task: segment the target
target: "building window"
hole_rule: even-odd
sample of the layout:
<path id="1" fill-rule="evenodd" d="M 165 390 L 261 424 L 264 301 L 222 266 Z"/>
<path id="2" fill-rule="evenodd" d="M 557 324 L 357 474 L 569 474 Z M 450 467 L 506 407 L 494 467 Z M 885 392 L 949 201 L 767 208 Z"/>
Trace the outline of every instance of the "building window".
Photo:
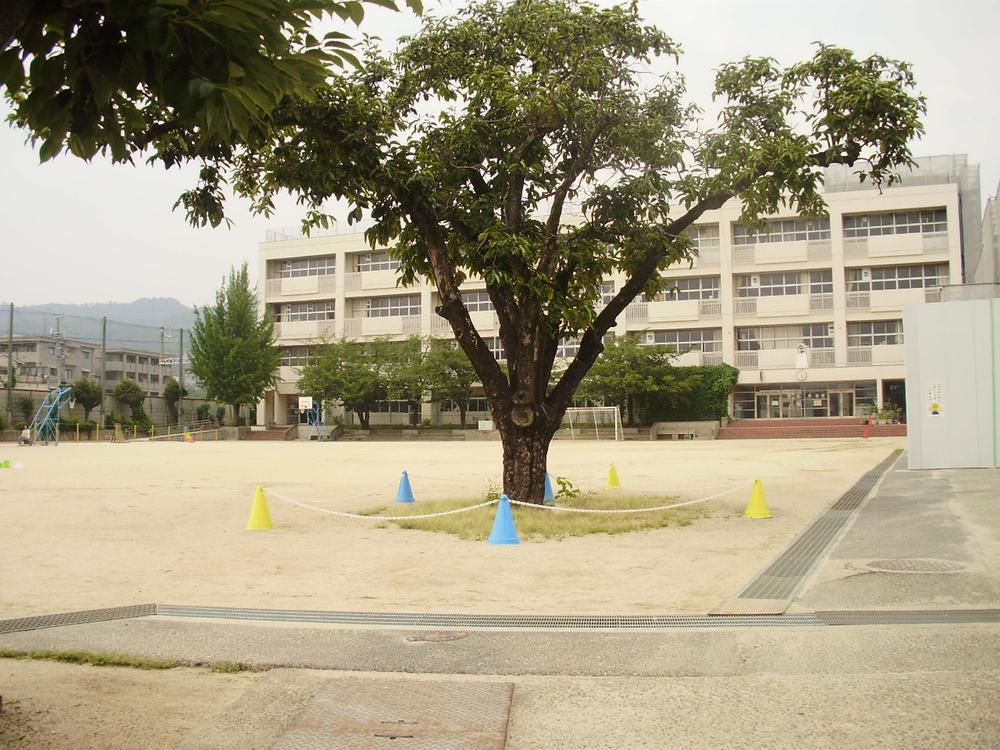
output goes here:
<path id="1" fill-rule="evenodd" d="M 335 313 L 335 302 L 331 299 L 311 302 L 289 303 L 279 306 L 278 322 L 329 320 L 333 320 Z"/>
<path id="2" fill-rule="evenodd" d="M 506 357 L 500 337 L 484 337 L 483 341 L 487 346 L 497 361 L 505 361 Z"/>
<path id="3" fill-rule="evenodd" d="M 489 413 L 488 400 L 482 397 L 469 398 L 466 411 L 469 412 L 480 412 Z M 459 408 L 457 404 L 450 399 L 446 399 L 441 402 L 439 410 L 443 413 L 458 412 Z"/>
<path id="4" fill-rule="evenodd" d="M 367 298 L 365 316 L 369 318 L 384 317 L 397 317 L 419 315 L 421 311 L 420 295 L 396 295 L 392 296 Z"/>
<path id="5" fill-rule="evenodd" d="M 142 356 L 138 357 L 138 364 L 147 366 L 149 365 L 149 361 L 147 357 L 140 357 Z"/>
<path id="6" fill-rule="evenodd" d="M 812 324 L 737 328 L 737 350 L 742 351 L 795 349 L 800 343 L 814 349 L 824 349 L 833 348 L 833 323 L 814 323 Z"/>
<path id="7" fill-rule="evenodd" d="M 705 276 L 703 277 L 685 277 L 666 281 L 663 294 L 664 298 L 670 300 L 714 300 L 719 298 L 720 276 Z"/>
<path id="8" fill-rule="evenodd" d="M 373 403 L 370 409 L 371 413 L 409 414 L 410 410 L 410 402 L 403 400 L 380 400 Z"/>
<path id="9" fill-rule="evenodd" d="M 81 350 L 81 354 L 83 359 L 89 361 L 91 358 L 91 351 L 87 350 Z"/>
<path id="10" fill-rule="evenodd" d="M 932 264 L 931 265 L 889 266 L 866 268 L 847 268 L 847 291 L 889 290 L 941 286 L 948 281 L 947 264 Z"/>
<path id="11" fill-rule="evenodd" d="M 869 347 L 877 345 L 895 345 L 904 343 L 902 320 L 887 320 L 885 321 L 864 321 L 848 323 L 848 347 Z"/>
<path id="12" fill-rule="evenodd" d="M 681 352 L 691 350 L 699 350 L 705 352 L 722 352 L 721 329 L 714 329 L 698 329 L 655 331 L 646 332 L 643 336 L 645 344 L 654 345 L 665 345 L 672 346 L 676 351 Z"/>
<path id="13" fill-rule="evenodd" d="M 469 292 L 462 292 L 462 298 L 467 310 L 471 312 L 478 311 L 493 311 L 494 307 L 489 295 L 487 291 L 473 291 Z"/>
<path id="14" fill-rule="evenodd" d="M 824 270 L 817 270 L 809 271 L 809 290 L 810 294 L 828 294 L 833 292 L 832 269 L 826 269 Z"/>
<path id="15" fill-rule="evenodd" d="M 720 237 L 719 224 L 702 224 L 690 227 L 686 233 L 692 247 L 698 250 L 712 249 L 719 247 Z"/>
<path id="16" fill-rule="evenodd" d="M 802 241 L 809 240 L 828 240 L 830 236 L 830 229 L 829 218 L 810 220 L 795 218 L 797 219 L 779 219 L 769 220 L 766 227 L 760 232 L 752 232 L 739 223 L 733 223 L 733 239 L 734 245 L 751 245 L 768 243 Z"/>
<path id="17" fill-rule="evenodd" d="M 563 338 L 558 344 L 555 357 L 560 358 L 571 358 L 576 356 L 579 350 L 580 342 L 579 338 Z"/>
<path id="18" fill-rule="evenodd" d="M 126 362 L 132 364 L 136 364 L 136 355 L 126 355 Z"/>
<path id="19" fill-rule="evenodd" d="M 74 377 L 74 373 L 73 368 L 64 368 L 63 373 L 63 382 L 72 382 Z"/>
<path id="20" fill-rule="evenodd" d="M 313 347 L 307 346 L 290 346 L 288 347 L 282 347 L 280 351 L 281 355 L 280 363 L 282 366 L 295 367 L 302 367 L 312 363 L 315 358 L 315 352 Z"/>
<path id="21" fill-rule="evenodd" d="M 612 280 L 608 281 L 605 281 L 601 283 L 598 289 L 601 301 L 601 304 L 605 306 L 611 302 L 615 295 L 615 282 Z"/>
<path id="22" fill-rule="evenodd" d="M 359 254 L 357 257 L 357 271 L 360 272 L 395 270 L 400 267 L 400 261 L 391 259 L 386 251 Z"/>
<path id="23" fill-rule="evenodd" d="M 279 269 L 280 278 L 287 278 L 311 276 L 334 275 L 336 260 L 335 256 L 321 256 L 316 257 L 293 259 L 281 261 Z"/>
<path id="24" fill-rule="evenodd" d="M 739 275 L 737 279 L 737 297 L 759 297 L 793 295 L 801 294 L 802 276 L 801 272 L 776 272 L 774 273 L 750 274 Z"/>
<path id="25" fill-rule="evenodd" d="M 947 228 L 947 214 L 944 208 L 926 209 L 926 210 L 847 215 L 843 217 L 844 238 L 859 238 L 900 234 L 946 232 Z"/>

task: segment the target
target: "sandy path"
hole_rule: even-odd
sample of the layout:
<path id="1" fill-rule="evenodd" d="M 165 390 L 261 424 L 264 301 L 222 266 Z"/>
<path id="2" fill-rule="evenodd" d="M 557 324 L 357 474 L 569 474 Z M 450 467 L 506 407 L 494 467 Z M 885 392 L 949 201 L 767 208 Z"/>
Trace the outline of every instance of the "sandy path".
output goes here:
<path id="1" fill-rule="evenodd" d="M 274 531 L 250 532 L 243 530 L 255 484 L 335 509 L 359 509 L 392 499 L 401 469 L 409 470 L 417 500 L 464 496 L 477 503 L 488 484 L 499 476 L 499 443 L 240 443 L 77 445 L 24 448 L 2 445 L 0 455 L 25 464 L 22 471 L 0 471 L 0 618 L 148 602 L 180 604 L 334 610 L 545 613 L 706 612 L 737 591 L 823 508 L 904 440 L 845 440 L 672 442 L 668 443 L 556 442 L 551 450 L 550 469 L 584 487 L 601 485 L 609 462 L 615 462 L 627 492 L 673 493 L 689 500 L 760 477 L 775 517 L 761 522 L 740 518 L 749 489 L 706 504 L 713 515 L 688 527 L 617 536 L 599 535 L 502 547 L 463 541 L 446 535 L 375 527 L 374 523 L 340 519 L 270 500 Z"/>

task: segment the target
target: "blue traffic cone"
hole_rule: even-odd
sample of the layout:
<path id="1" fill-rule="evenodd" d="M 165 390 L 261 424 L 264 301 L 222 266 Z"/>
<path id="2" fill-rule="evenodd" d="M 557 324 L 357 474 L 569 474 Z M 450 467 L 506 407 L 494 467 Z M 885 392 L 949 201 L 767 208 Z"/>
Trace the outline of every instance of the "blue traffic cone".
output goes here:
<path id="1" fill-rule="evenodd" d="M 488 539 L 488 544 L 507 545 L 521 544 L 515 528 L 514 521 L 508 497 L 504 493 L 500 498 L 491 533 Z"/>
<path id="2" fill-rule="evenodd" d="M 550 476 L 548 472 L 545 473 L 544 494 L 543 503 L 547 505 L 554 504 L 555 500 Z"/>
<path id="3" fill-rule="evenodd" d="M 400 503 L 412 503 L 416 501 L 411 488 L 407 472 L 404 470 L 402 473 L 399 485 L 395 499 L 395 502 Z"/>

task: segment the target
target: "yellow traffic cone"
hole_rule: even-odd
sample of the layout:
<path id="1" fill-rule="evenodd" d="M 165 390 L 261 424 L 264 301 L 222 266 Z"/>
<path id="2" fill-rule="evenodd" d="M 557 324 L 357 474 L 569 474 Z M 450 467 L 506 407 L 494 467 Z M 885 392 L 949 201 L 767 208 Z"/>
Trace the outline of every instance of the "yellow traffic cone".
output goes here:
<path id="1" fill-rule="evenodd" d="M 760 479 L 754 481 L 749 503 L 744 514 L 745 517 L 757 519 L 762 518 L 771 518 L 772 514 L 770 512 L 765 498 L 765 494 Z"/>
<path id="2" fill-rule="evenodd" d="M 621 488 L 620 480 L 614 464 L 610 465 L 605 487 L 608 488 Z"/>
<path id="3" fill-rule="evenodd" d="M 245 529 L 250 530 L 272 529 L 272 523 L 262 486 L 257 486 L 255 493 L 249 518 Z"/>
<path id="4" fill-rule="evenodd" d="M 189 432 L 185 432 L 183 438 L 184 442 L 189 443 L 193 443 L 194 439 L 193 435 Z"/>

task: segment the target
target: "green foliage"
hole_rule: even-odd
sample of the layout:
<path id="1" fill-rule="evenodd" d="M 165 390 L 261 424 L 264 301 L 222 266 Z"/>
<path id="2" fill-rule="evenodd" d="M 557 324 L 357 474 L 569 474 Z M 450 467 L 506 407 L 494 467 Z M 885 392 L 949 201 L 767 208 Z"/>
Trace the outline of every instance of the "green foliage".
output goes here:
<path id="1" fill-rule="evenodd" d="M 34 414 L 35 408 L 33 401 L 29 396 L 20 396 L 14 400 L 15 409 L 20 412 L 26 422 L 30 422 Z"/>
<path id="2" fill-rule="evenodd" d="M 188 395 L 187 389 L 182 387 L 176 379 L 172 377 L 168 377 L 165 382 L 162 393 L 168 412 L 169 421 L 173 423 L 177 422 L 179 418 L 178 407 L 180 400 Z"/>
<path id="3" fill-rule="evenodd" d="M 673 368 L 675 387 L 647 394 L 643 399 L 641 408 L 644 424 L 659 421 L 677 421 L 718 420 L 728 414 L 730 396 L 738 381 L 739 369 L 726 364 L 719 365 Z"/>
<path id="4" fill-rule="evenodd" d="M 43 162 L 66 150 L 85 160 L 108 151 L 115 162 L 130 161 L 150 144 L 167 167 L 185 159 L 223 157 L 237 144 L 261 141 L 273 126 L 280 106 L 291 97 L 308 99 L 335 67 L 357 64 L 348 35 L 334 30 L 320 39 L 310 33 L 310 26 L 328 14 L 359 25 L 364 15 L 363 2 L 396 9 L 392 0 L 304 0 L 292 3 L 281 0 L 130 0 L 126 2 L 69 2 L 65 0 L 43 0 L 39 2 L 11 2 L 0 16 L 0 81 L 12 110 L 11 119 L 41 143 L 40 155 Z M 407 5 L 420 12 L 420 0 L 407 0 Z M 194 190 L 193 199 L 209 197 Z M 206 219 L 217 224 L 221 213 Z M 212 215 L 208 202 L 201 205 Z"/>
<path id="5" fill-rule="evenodd" d="M 202 403 L 195 409 L 196 416 L 197 421 L 207 421 L 210 417 L 210 406 L 206 403 Z"/>
<path id="6" fill-rule="evenodd" d="M 424 387 L 430 391 L 432 402 L 438 403 L 449 400 L 458 406 L 460 413 L 460 423 L 464 428 L 468 403 L 473 393 L 473 386 L 478 380 L 475 369 L 466 354 L 451 341 L 430 339 L 426 344 L 427 348 L 422 361 L 422 375 Z"/>
<path id="7" fill-rule="evenodd" d="M 196 318 L 191 338 L 191 371 L 204 384 L 208 397 L 233 406 L 234 419 L 238 417 L 240 405 L 258 403 L 267 389 L 275 386 L 281 351 L 274 344 L 274 326 L 272 317 L 268 314 L 258 320 L 258 300 L 256 291 L 250 287 L 246 262 L 239 270 L 233 269 L 217 293 L 215 305 L 196 309 Z"/>
<path id="8" fill-rule="evenodd" d="M 581 385 L 578 395 L 595 400 L 627 407 L 630 423 L 650 424 L 655 421 L 716 420 L 728 414 L 728 400 L 738 380 L 739 370 L 727 364 L 691 367 L 673 367 L 670 361 L 677 355 L 670 347 L 642 345 L 633 337 L 618 337 L 608 344 Z"/>
<path id="9" fill-rule="evenodd" d="M 325 344 L 318 348 L 314 361 L 302 368 L 299 383 L 300 392 L 311 396 L 325 404 L 341 404 L 346 411 L 354 411 L 363 427 L 368 427 L 370 414 L 375 402 L 391 398 L 413 400 L 419 400 L 423 389 L 420 370 L 420 339 L 413 338 L 400 342 L 378 339 L 368 342 L 353 342 L 346 339 Z"/>
<path id="10" fill-rule="evenodd" d="M 126 378 L 116 386 L 113 392 L 113 396 L 116 402 L 121 406 L 128 406 L 133 419 L 138 418 L 140 414 L 144 417 L 143 402 L 147 396 L 139 385 L 133 380 Z"/>
<path id="11" fill-rule="evenodd" d="M 217 406 L 215 413 L 215 419 L 217 423 L 221 426 L 223 425 L 226 411 L 224 406 Z"/>
<path id="12" fill-rule="evenodd" d="M 89 422 L 90 416 L 90 412 L 100 404 L 102 400 L 102 392 L 100 384 L 96 381 L 88 378 L 80 378 L 72 384 L 73 399 L 84 409 L 84 420 Z"/>
<path id="13" fill-rule="evenodd" d="M 572 500 L 581 496 L 581 490 L 574 485 L 567 477 L 556 476 L 557 489 L 553 497 L 557 500 Z"/>
<path id="14" fill-rule="evenodd" d="M 685 387 L 676 378 L 675 371 L 669 362 L 677 355 L 670 347 L 642 345 L 635 337 L 615 337 L 604 349 L 578 390 L 577 396 L 622 407 L 626 410 L 628 424 L 634 424 L 637 418 L 637 403 L 649 394 L 669 388 Z"/>

